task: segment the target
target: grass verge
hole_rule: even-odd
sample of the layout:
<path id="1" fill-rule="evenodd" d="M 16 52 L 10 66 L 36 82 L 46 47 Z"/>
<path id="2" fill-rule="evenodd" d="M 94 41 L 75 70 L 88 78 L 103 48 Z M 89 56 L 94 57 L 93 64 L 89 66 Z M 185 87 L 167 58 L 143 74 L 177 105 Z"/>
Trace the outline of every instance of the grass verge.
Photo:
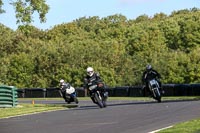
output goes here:
<path id="1" fill-rule="evenodd" d="M 175 125 L 171 128 L 160 131 L 157 133 L 200 133 L 200 125 L 199 127 L 200 123 L 200 119 L 197 119 L 193 120 L 181 123 Z"/>
<path id="2" fill-rule="evenodd" d="M 63 105 L 65 104 L 61 105 L 47 104 L 20 104 L 16 107 L 10 108 L 0 108 L 0 118 L 4 118 L 16 116 L 20 115 L 29 114 L 41 112 L 43 112 L 57 110 L 66 109 L 78 106 L 76 105 Z"/>

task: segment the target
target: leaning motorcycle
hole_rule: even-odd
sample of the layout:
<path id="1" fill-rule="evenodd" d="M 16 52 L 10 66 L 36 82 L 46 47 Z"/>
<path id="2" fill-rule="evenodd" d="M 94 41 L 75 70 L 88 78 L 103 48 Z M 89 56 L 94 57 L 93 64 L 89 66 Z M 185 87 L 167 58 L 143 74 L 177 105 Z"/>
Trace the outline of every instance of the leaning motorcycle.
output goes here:
<path id="1" fill-rule="evenodd" d="M 152 94 L 153 98 L 159 102 L 161 102 L 161 94 L 159 89 L 160 87 L 158 81 L 155 79 L 151 79 L 153 80 L 149 80 L 148 83 L 149 88 Z"/>
<path id="2" fill-rule="evenodd" d="M 98 87 L 102 85 L 100 84 L 96 85 L 93 85 L 89 87 L 89 91 L 91 92 L 91 98 L 93 98 L 94 102 L 95 103 L 101 108 L 106 107 L 107 106 L 106 101 L 107 97 L 104 96 L 104 94 L 102 94 L 100 90 L 102 88 Z"/>
<path id="3" fill-rule="evenodd" d="M 78 100 L 76 92 L 74 87 L 70 86 L 68 88 L 64 87 L 60 88 L 60 92 L 59 90 L 61 96 L 62 96 L 66 103 L 67 102 L 69 105 L 71 102 L 75 102 L 77 105 L 79 101 Z"/>

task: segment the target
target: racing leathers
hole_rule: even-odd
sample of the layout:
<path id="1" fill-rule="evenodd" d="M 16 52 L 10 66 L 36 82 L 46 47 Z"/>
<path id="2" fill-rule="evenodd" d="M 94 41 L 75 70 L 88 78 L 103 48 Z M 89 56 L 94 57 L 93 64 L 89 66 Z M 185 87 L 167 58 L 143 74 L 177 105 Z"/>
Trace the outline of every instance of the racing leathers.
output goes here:
<path id="1" fill-rule="evenodd" d="M 94 97 L 92 97 L 92 93 L 89 89 L 89 87 L 93 85 L 97 85 L 99 90 L 104 98 L 106 99 L 107 97 L 107 92 L 105 91 L 105 87 L 103 82 L 101 78 L 100 77 L 99 73 L 93 72 L 95 73 L 91 76 L 87 75 L 84 79 L 84 89 L 87 89 L 89 95 L 94 103 L 96 103 L 94 99 Z"/>
<path id="2" fill-rule="evenodd" d="M 155 79 L 157 80 L 160 88 L 158 89 L 162 92 L 160 93 L 164 93 L 164 92 L 161 85 L 162 85 L 159 79 L 161 78 L 161 76 L 156 70 L 152 69 L 151 70 L 147 70 L 143 72 L 142 79 L 142 81 L 145 86 L 143 88 L 144 93 L 146 89 L 148 93 L 151 94 L 150 92 L 151 92 L 149 88 L 148 83 L 150 80 Z"/>

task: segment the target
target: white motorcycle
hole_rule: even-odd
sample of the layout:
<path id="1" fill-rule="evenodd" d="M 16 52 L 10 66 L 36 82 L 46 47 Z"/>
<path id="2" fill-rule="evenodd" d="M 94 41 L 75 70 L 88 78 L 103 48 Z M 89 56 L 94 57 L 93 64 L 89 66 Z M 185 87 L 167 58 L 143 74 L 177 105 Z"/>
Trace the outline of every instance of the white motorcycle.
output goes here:
<path id="1" fill-rule="evenodd" d="M 59 93 L 60 91 L 60 95 L 64 98 L 65 102 L 67 102 L 69 105 L 71 102 L 75 102 L 77 105 L 79 101 L 78 101 L 76 92 L 74 87 L 70 86 L 69 87 L 65 88 L 67 87 L 61 87 Z"/>
<path id="2" fill-rule="evenodd" d="M 161 94 L 159 89 L 160 87 L 158 81 L 155 79 L 151 79 L 153 80 L 149 80 L 148 83 L 149 88 L 152 94 L 153 98 L 159 102 L 161 102 Z"/>

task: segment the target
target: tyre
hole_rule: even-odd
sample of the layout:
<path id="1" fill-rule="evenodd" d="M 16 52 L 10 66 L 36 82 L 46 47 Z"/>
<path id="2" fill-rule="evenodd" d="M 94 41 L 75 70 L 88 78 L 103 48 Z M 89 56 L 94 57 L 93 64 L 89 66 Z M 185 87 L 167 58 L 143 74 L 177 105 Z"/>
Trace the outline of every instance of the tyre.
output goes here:
<path id="1" fill-rule="evenodd" d="M 75 96 L 74 100 L 77 105 L 79 102 L 77 98 Z"/>
<path id="2" fill-rule="evenodd" d="M 101 108 L 105 107 L 104 106 L 102 102 L 102 96 L 101 98 L 100 93 L 96 92 L 95 91 L 94 98 L 96 99 L 97 105 Z"/>
<path id="3" fill-rule="evenodd" d="M 160 103 L 161 101 L 161 97 L 160 93 L 158 89 L 154 90 L 155 95 L 154 98 L 156 100 Z"/>

